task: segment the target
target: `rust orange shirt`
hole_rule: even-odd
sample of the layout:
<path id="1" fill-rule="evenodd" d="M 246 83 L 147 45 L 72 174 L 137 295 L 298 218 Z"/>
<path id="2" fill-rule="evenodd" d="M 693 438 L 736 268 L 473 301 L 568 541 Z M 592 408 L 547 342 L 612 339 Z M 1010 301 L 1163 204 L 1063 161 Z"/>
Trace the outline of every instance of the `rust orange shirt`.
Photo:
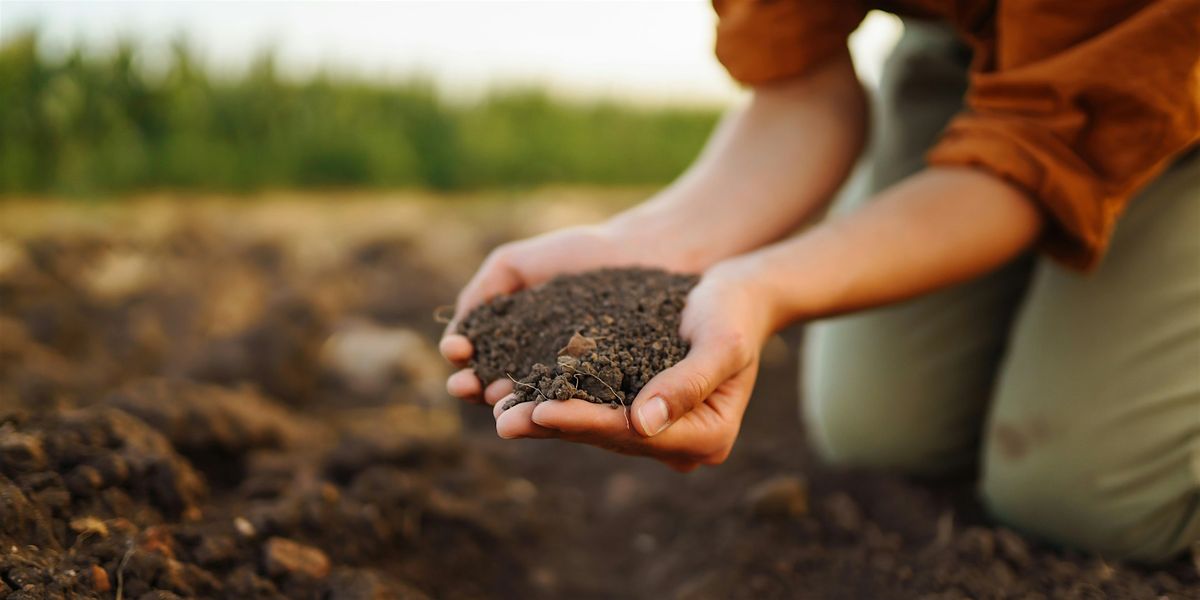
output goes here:
<path id="1" fill-rule="evenodd" d="M 734 78 L 748 86 L 800 75 L 828 58 L 847 52 L 845 39 L 872 7 L 905 16 L 940 19 L 952 25 L 975 51 L 964 111 L 953 119 L 926 158 L 932 165 L 969 165 L 985 169 L 1021 187 L 1040 202 L 1052 222 L 1042 247 L 1061 262 L 1082 269 L 1094 267 L 1103 255 L 1118 218 L 1132 196 L 1182 152 L 1200 141 L 1200 0 L 1024 0 L 920 0 L 885 2 L 846 0 L 712 0 L 719 17 L 716 48 L 718 58 Z"/>

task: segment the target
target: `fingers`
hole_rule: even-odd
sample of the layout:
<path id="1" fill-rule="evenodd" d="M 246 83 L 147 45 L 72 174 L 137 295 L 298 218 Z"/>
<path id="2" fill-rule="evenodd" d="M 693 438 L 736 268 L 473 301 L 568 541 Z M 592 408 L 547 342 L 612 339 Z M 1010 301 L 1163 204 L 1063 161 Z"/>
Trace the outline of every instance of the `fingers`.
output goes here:
<path id="1" fill-rule="evenodd" d="M 467 337 L 458 332 L 458 324 L 471 310 L 484 301 L 498 295 L 515 291 L 520 288 L 520 279 L 511 270 L 489 267 L 487 263 L 459 295 L 454 314 L 447 326 L 439 343 L 439 351 L 443 357 L 456 366 L 464 368 L 474 353 L 473 345 Z"/>
<path id="2" fill-rule="evenodd" d="M 686 415 L 683 421 L 662 435 L 652 438 L 644 437 L 632 430 L 623 407 L 615 410 L 608 405 L 591 403 L 580 399 L 555 400 L 517 404 L 505 412 L 500 409 L 506 397 L 494 407 L 498 433 L 503 437 L 559 438 L 564 440 L 591 445 L 625 454 L 651 457 L 682 473 L 691 472 L 703 464 L 720 464 L 729 453 L 722 448 L 722 426 L 713 415 L 697 417 L 699 412 L 711 411 L 705 408 Z"/>
<path id="3" fill-rule="evenodd" d="M 487 259 L 472 279 L 459 294 L 454 314 L 439 344 L 439 351 L 449 362 L 459 367 L 465 367 L 474 353 L 473 345 L 467 337 L 457 332 L 459 322 L 472 309 L 480 303 L 494 296 L 515 291 L 522 286 L 521 277 L 508 265 L 505 252 L 498 250 Z M 494 382 L 485 390 L 472 369 L 463 369 L 448 377 L 447 390 L 451 395 L 470 401 L 479 401 L 481 395 L 491 405 L 511 391 L 511 383 Z"/>
<path id="4" fill-rule="evenodd" d="M 485 388 L 473 369 L 466 368 L 455 372 L 447 379 L 446 388 L 449 394 L 464 400 L 479 402 L 481 399 L 490 405 L 494 405 L 513 391 L 513 383 L 507 379 L 501 379 L 493 382 Z"/>
<path id="5" fill-rule="evenodd" d="M 488 385 L 484 391 L 484 399 L 487 404 L 491 405 L 495 405 L 512 393 L 514 388 L 513 382 L 507 378 L 503 378 L 495 381 Z"/>
<path id="6" fill-rule="evenodd" d="M 691 350 L 683 360 L 655 376 L 639 393 L 632 406 L 633 424 L 637 432 L 646 437 L 652 437 L 661 433 L 711 395 L 724 382 L 735 375 L 749 363 L 749 357 L 739 336 L 730 334 L 694 340 Z"/>
<path id="7" fill-rule="evenodd" d="M 531 416 L 534 423 L 546 428 L 555 430 L 565 434 L 591 434 L 602 437 L 617 437 L 628 433 L 629 427 L 627 408 L 621 407 L 615 410 L 609 406 L 573 398 L 568 400 L 543 402 L 537 405 Z"/>
<path id="8" fill-rule="evenodd" d="M 454 373 L 447 379 L 446 388 L 448 393 L 453 396 L 466 400 L 478 402 L 480 396 L 483 391 L 481 382 L 475 374 L 474 370 L 469 368 L 460 370 Z"/>
<path id="9" fill-rule="evenodd" d="M 473 354 L 473 346 L 468 338 L 463 335 L 451 333 L 444 336 L 439 343 L 439 351 L 443 357 L 456 366 L 461 367 L 465 366 Z"/>
<path id="10" fill-rule="evenodd" d="M 569 399 L 564 401 L 547 401 L 536 405 L 531 415 L 533 423 L 552 431 L 556 436 L 566 440 L 584 443 L 626 454 L 652 457 L 681 472 L 689 472 L 698 467 L 703 457 L 707 456 L 707 449 L 714 432 L 699 430 L 695 427 L 673 428 L 671 434 L 648 439 L 633 431 L 624 408 L 612 409 L 609 405 L 597 404 L 578 399 Z"/>
<path id="11" fill-rule="evenodd" d="M 524 402 L 499 413 L 496 422 L 496 429 L 498 436 L 505 439 L 524 438 L 542 439 L 556 437 L 556 433 L 534 423 L 531 416 L 537 405 L 535 402 Z"/>

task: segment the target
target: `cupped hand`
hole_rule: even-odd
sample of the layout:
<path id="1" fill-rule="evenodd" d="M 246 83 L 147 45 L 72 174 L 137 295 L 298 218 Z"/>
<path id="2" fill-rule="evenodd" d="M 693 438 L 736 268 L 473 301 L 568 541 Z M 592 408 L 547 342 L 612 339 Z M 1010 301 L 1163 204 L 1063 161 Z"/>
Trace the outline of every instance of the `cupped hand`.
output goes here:
<path id="1" fill-rule="evenodd" d="M 613 227 L 599 225 L 566 228 L 528 239 L 502 245 L 493 251 L 458 296 L 453 318 L 447 327 L 439 346 L 441 354 L 460 369 L 447 379 L 447 390 L 451 395 L 470 401 L 494 404 L 512 391 L 512 382 L 506 379 L 493 382 L 486 388 L 467 365 L 474 352 L 471 342 L 457 331 L 458 324 L 473 308 L 494 297 L 539 284 L 559 274 L 579 272 L 605 267 L 630 266 L 637 265 L 676 269 L 681 266 L 667 260 L 665 254 L 646 251 L 653 244 L 633 242 L 623 238 Z"/>
<path id="2" fill-rule="evenodd" d="M 499 436 L 506 438 L 558 438 L 594 445 L 622 453 L 652 457 L 680 471 L 689 471 L 703 464 L 720 464 L 732 450 L 757 374 L 761 348 L 772 331 L 763 299 L 748 285 L 739 268 L 730 264 L 713 267 L 690 293 L 681 318 L 680 334 L 692 345 L 686 357 L 649 381 L 626 411 L 577 399 L 522 403 L 502 412 L 499 402 L 494 408 Z"/>

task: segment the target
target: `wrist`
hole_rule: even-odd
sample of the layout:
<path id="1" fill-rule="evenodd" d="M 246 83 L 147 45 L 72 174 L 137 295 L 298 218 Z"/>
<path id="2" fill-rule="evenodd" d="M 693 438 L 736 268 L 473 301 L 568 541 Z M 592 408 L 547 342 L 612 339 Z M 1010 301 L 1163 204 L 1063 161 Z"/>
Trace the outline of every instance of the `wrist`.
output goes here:
<path id="1" fill-rule="evenodd" d="M 703 227 L 695 218 L 670 203 L 654 200 L 618 214 L 599 226 L 602 233 L 640 262 L 661 267 L 669 271 L 695 273 L 702 272 L 715 261 L 708 249 L 711 245 L 704 243 Z"/>
<path id="2" fill-rule="evenodd" d="M 767 264 L 758 253 L 752 253 L 726 260 L 709 269 L 703 277 L 712 285 L 737 295 L 742 298 L 751 315 L 749 325 L 760 341 L 764 341 L 772 334 L 788 324 L 785 307 Z"/>

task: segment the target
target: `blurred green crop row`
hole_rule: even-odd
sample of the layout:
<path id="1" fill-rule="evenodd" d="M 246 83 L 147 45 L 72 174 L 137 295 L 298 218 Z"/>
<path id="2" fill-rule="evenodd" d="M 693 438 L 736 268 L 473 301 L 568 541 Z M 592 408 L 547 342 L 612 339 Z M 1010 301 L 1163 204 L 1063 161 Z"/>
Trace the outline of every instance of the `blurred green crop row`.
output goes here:
<path id="1" fill-rule="evenodd" d="M 695 157 L 718 116 L 716 109 L 638 107 L 610 102 L 567 102 L 537 90 L 499 91 L 464 106 L 446 101 L 429 82 L 417 78 L 396 84 L 318 76 L 300 82 L 279 77 L 270 57 L 261 58 L 238 77 L 218 77 L 205 71 L 185 44 L 174 45 L 166 68 L 152 74 L 141 68 L 136 44 L 123 44 L 104 56 L 76 50 L 57 60 L 39 53 L 37 33 L 25 33 L 0 43 L 0 193 L 105 194 L 152 188 L 242 192 L 263 188 L 324 186 L 417 187 L 444 190 L 562 183 L 609 185 L 659 184 L 671 180 Z"/>

